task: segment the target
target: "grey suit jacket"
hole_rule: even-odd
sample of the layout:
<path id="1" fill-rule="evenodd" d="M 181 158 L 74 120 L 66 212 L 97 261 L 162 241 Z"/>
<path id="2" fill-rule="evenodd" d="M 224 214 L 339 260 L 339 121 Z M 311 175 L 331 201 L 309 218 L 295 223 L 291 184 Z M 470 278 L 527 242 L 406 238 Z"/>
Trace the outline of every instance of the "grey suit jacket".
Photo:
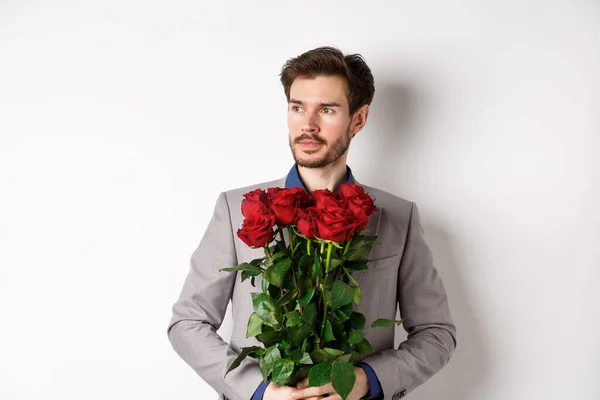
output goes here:
<path id="1" fill-rule="evenodd" d="M 369 235 L 377 235 L 381 244 L 375 246 L 369 259 L 386 258 L 369 263 L 369 270 L 353 273 L 362 290 L 361 304 L 354 308 L 365 315 L 368 324 L 379 318 L 395 319 L 398 305 L 408 337 L 398 348 L 394 348 L 394 327 L 369 329 L 364 332 L 375 351 L 360 358 L 373 368 L 382 386 L 385 399 L 399 399 L 439 371 L 449 360 L 456 346 L 456 329 L 451 318 L 447 297 L 442 281 L 433 264 L 433 257 L 424 239 L 418 211 L 414 203 L 377 189 L 362 185 L 373 198 L 379 210 L 372 215 L 367 229 Z M 241 283 L 238 273 L 219 272 L 221 268 L 229 267 L 264 256 L 263 249 L 251 249 L 237 237 L 236 232 L 242 226 L 241 202 L 245 193 L 258 188 L 285 187 L 285 178 L 221 193 L 218 198 L 211 221 L 197 248 L 192 254 L 190 268 L 179 297 L 172 309 L 173 313 L 167 331 L 168 337 L 175 351 L 198 375 L 219 393 L 221 399 L 250 400 L 263 378 L 255 359 L 247 357 L 240 366 L 224 377 L 226 371 L 243 346 L 262 345 L 254 338 L 245 338 L 248 319 L 253 311 L 250 292 L 260 292 L 260 278 L 256 282 L 256 287 L 251 286 L 249 279 Z M 233 326 L 232 336 L 227 342 L 216 333 L 223 320 L 229 300 L 232 304 Z"/>

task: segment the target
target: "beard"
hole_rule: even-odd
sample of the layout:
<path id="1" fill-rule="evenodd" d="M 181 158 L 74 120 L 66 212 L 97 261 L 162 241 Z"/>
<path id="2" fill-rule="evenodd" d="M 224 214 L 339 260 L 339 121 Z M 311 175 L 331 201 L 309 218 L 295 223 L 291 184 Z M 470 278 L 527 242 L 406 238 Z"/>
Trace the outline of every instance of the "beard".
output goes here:
<path id="1" fill-rule="evenodd" d="M 350 124 L 346 130 L 346 134 L 333 142 L 329 143 L 324 139 L 315 135 L 304 134 L 298 137 L 292 142 L 291 136 L 289 140 L 289 145 L 295 162 L 300 166 L 308 168 L 322 168 L 338 160 L 349 148 L 352 138 L 350 134 Z M 297 153 L 301 153 L 295 149 L 294 144 L 304 140 L 312 140 L 324 144 L 326 148 L 326 151 L 324 155 L 318 158 L 308 160 L 303 158 Z M 309 155 L 314 153 L 309 151 L 304 153 Z M 316 153 L 322 149 L 320 148 L 315 151 Z"/>

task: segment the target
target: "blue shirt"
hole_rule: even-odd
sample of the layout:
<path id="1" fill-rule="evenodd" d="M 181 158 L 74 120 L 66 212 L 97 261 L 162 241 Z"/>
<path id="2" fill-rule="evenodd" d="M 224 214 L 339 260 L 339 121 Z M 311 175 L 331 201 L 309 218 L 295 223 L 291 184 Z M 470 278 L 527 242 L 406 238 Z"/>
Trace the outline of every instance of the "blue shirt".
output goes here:
<path id="1" fill-rule="evenodd" d="M 383 393 L 381 385 L 373 369 L 367 364 L 363 362 L 360 362 L 355 365 L 362 368 L 366 373 L 370 389 L 370 393 L 362 399 L 371 400 L 378 400 L 383 398 Z M 300 178 L 296 164 L 294 164 L 287 176 L 285 183 L 286 188 L 300 187 L 308 192 Z M 252 400 L 262 400 L 265 391 L 270 381 L 265 382 L 261 380 L 261 382 L 251 399 Z M 347 165 L 347 183 L 354 183 L 354 179 L 350 167 Z"/>

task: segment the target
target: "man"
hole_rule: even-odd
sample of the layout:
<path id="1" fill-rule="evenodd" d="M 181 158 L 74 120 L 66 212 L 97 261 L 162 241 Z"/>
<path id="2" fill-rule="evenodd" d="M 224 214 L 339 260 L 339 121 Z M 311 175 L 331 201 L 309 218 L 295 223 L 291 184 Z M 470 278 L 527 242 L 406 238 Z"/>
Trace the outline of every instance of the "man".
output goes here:
<path id="1" fill-rule="evenodd" d="M 225 372 L 242 347 L 261 344 L 253 338 L 245 338 L 248 319 L 253 311 L 249 293 L 260 290 L 251 286 L 249 281 L 241 282 L 235 273 L 225 273 L 218 270 L 263 256 L 260 249 L 251 249 L 234 235 L 243 220 L 240 207 L 243 194 L 258 188 L 279 187 L 301 187 L 308 191 L 327 188 L 335 192 L 342 183 L 356 183 L 346 162 L 349 147 L 353 138 L 366 124 L 374 91 L 374 83 L 370 69 L 360 55 L 345 55 L 335 48 L 324 47 L 312 50 L 288 61 L 282 70 L 281 79 L 288 102 L 289 143 L 295 162 L 286 178 L 220 193 L 210 225 L 191 259 L 191 267 L 178 300 L 174 305 L 168 335 L 174 349 L 193 369 L 226 400 L 340 399 L 331 384 L 309 388 L 303 380 L 296 388 L 263 383 L 257 362 L 249 357 L 225 377 Z M 368 234 L 377 236 L 381 245 L 376 246 L 371 255 L 372 261 L 368 270 L 355 273 L 363 294 L 357 309 L 371 322 L 379 318 L 395 319 L 398 304 L 408 338 L 394 349 L 394 327 L 366 330 L 367 336 L 375 351 L 363 356 L 355 368 L 357 379 L 349 399 L 399 399 L 437 373 L 448 362 L 456 347 L 456 330 L 451 318 L 444 286 L 432 262 L 432 255 L 424 240 L 418 210 L 414 203 L 377 189 L 362 185 L 373 198 L 378 209 L 369 222 Z M 217 334 L 230 299 L 234 320 L 232 336 L 228 344 Z"/>

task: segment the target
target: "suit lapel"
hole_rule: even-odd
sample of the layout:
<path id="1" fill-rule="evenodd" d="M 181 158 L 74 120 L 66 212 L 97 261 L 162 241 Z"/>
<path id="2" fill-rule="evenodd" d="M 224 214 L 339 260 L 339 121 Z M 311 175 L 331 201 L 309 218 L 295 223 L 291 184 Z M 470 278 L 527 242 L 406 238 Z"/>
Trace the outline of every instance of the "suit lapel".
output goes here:
<path id="1" fill-rule="evenodd" d="M 383 211 L 381 207 L 376 212 L 371 215 L 366 229 L 364 234 L 368 236 L 377 236 Z M 361 270 L 362 271 L 355 271 L 352 275 L 359 285 L 365 271 Z M 373 249 L 367 256 L 368 259 L 370 259 L 373 252 Z"/>
<path id="2" fill-rule="evenodd" d="M 376 204 L 375 204 L 378 208 L 376 212 L 371 215 L 365 232 L 363 233 L 368 236 L 377 236 L 379 229 L 382 214 L 385 211 Z M 365 271 L 355 271 L 352 275 L 359 285 Z M 358 182 L 353 176 L 353 183 L 362 186 L 365 190 L 365 192 L 369 193 L 369 188 L 366 187 Z M 367 258 L 370 259 L 373 252 L 373 250 L 368 254 Z"/>

